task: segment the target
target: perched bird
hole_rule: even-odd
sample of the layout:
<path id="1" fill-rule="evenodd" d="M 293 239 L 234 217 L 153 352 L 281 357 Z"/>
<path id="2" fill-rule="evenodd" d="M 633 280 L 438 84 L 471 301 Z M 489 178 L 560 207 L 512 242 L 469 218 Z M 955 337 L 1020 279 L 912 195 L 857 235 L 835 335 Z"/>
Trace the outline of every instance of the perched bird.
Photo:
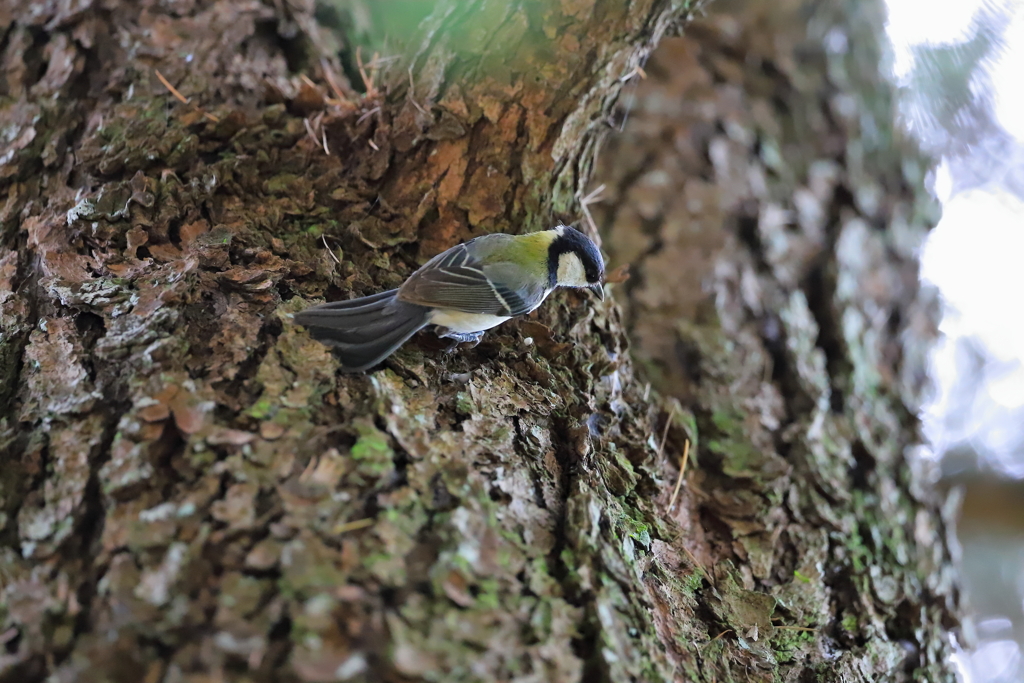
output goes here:
<path id="1" fill-rule="evenodd" d="M 478 342 L 484 331 L 512 318 L 534 311 L 556 287 L 588 288 L 603 299 L 604 264 L 598 249 L 588 237 L 571 227 L 560 226 L 553 229 L 521 235 L 493 234 L 477 237 L 437 255 L 412 274 L 399 288 L 360 298 L 314 306 L 295 315 L 295 321 L 309 329 L 314 338 L 335 348 L 345 371 L 361 372 L 381 362 L 424 326 L 436 325 L 438 336 L 460 342 Z"/>

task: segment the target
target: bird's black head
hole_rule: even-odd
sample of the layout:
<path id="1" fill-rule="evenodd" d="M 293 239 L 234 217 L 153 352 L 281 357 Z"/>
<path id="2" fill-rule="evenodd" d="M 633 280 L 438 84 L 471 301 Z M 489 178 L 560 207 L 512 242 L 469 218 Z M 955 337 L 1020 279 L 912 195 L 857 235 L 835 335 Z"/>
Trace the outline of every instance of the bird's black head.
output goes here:
<path id="1" fill-rule="evenodd" d="M 604 264 L 603 259 L 596 245 L 586 236 L 576 229 L 566 226 L 560 226 L 556 229 L 557 235 L 549 247 L 548 264 L 550 286 L 586 287 L 603 296 L 602 286 L 604 274 Z"/>

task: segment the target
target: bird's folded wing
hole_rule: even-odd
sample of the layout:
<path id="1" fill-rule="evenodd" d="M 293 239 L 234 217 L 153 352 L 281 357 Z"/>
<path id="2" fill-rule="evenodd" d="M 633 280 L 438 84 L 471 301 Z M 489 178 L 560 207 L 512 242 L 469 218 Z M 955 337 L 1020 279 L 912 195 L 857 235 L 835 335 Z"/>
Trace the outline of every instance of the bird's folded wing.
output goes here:
<path id="1" fill-rule="evenodd" d="M 515 316 L 525 314 L 534 307 L 518 293 L 506 285 L 488 278 L 482 265 L 470 255 L 464 244 L 460 245 L 432 259 L 406 281 L 399 290 L 398 299 L 425 306 L 451 309 L 469 313 L 503 316 Z"/>

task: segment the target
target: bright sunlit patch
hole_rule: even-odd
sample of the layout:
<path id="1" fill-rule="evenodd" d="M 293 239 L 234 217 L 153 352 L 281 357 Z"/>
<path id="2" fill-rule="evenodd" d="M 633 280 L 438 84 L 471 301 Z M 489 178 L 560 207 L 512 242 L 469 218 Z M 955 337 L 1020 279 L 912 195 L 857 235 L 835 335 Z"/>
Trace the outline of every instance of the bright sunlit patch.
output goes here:
<path id="1" fill-rule="evenodd" d="M 976 190 L 956 195 L 945 204 L 942 219 L 930 234 L 923 253 L 921 276 L 939 287 L 944 301 L 956 316 L 946 315 L 942 324 L 943 332 L 952 337 L 956 333 L 980 336 L 996 357 L 1005 361 L 1024 358 L 1024 317 L 1019 314 L 1021 295 L 1024 290 L 1024 202 L 1005 192 Z"/>
<path id="2" fill-rule="evenodd" d="M 990 65 L 988 71 L 994 96 L 994 111 L 999 124 L 1020 141 L 1024 141 L 1024 88 L 1019 87 L 1024 69 L 1024 0 L 890 0 L 887 4 L 889 14 L 886 29 L 893 47 L 895 77 L 901 81 L 908 76 L 914 66 L 913 47 L 923 45 L 953 44 L 970 39 L 973 28 L 972 22 L 978 11 L 984 8 L 1005 12 L 1008 22 L 1002 35 L 1003 47 Z"/>
<path id="3" fill-rule="evenodd" d="M 940 329 L 944 336 L 933 350 L 930 367 L 937 392 L 924 417 L 924 430 L 937 455 L 960 442 L 972 442 L 984 450 L 991 466 L 1009 476 L 1024 476 L 1024 462 L 1016 452 L 1019 441 L 1019 422 L 1012 413 L 1024 404 L 1024 317 L 1019 312 L 1024 281 L 1024 202 L 1003 191 L 976 190 L 956 195 L 945 203 L 942 219 L 929 236 L 922 253 L 921 278 L 939 288 L 944 306 Z M 983 366 L 972 370 L 971 362 L 965 355 L 964 340 L 974 340 L 990 356 Z M 979 385 L 968 412 L 963 414 L 965 385 L 959 373 L 977 372 Z"/>
<path id="4" fill-rule="evenodd" d="M 913 67 L 912 47 L 916 45 L 960 42 L 968 38 L 972 19 L 977 10 L 984 5 L 984 0 L 889 0 L 887 30 L 894 47 L 895 62 L 894 67 L 896 78 L 904 78 Z"/>
<path id="5" fill-rule="evenodd" d="M 1016 642 L 1008 640 L 1001 640 L 982 644 L 975 652 L 971 653 L 969 667 L 971 671 L 978 680 L 1009 680 L 1008 675 L 1019 669 L 1021 661 L 1021 652 Z"/>
<path id="6" fill-rule="evenodd" d="M 989 393 L 995 402 L 1004 407 L 1012 408 L 1024 405 L 1024 365 L 1018 360 L 1011 369 L 1001 376 L 990 378 Z"/>
<path id="7" fill-rule="evenodd" d="M 1024 88 L 1020 87 L 1024 70 L 1024 3 L 1019 2 L 1004 35 L 1005 50 L 992 68 L 991 77 L 995 93 L 995 114 L 1000 124 L 1011 134 L 1024 143 Z"/>
<path id="8" fill-rule="evenodd" d="M 1012 632 L 1013 626 L 1012 621 L 1004 617 L 995 617 L 980 620 L 977 624 L 978 633 L 988 638 L 995 636 L 1004 636 L 1008 633 Z"/>
<path id="9" fill-rule="evenodd" d="M 939 164 L 934 173 L 934 178 L 931 191 L 940 202 L 945 203 L 951 198 L 953 191 L 953 180 L 948 161 L 944 161 Z"/>

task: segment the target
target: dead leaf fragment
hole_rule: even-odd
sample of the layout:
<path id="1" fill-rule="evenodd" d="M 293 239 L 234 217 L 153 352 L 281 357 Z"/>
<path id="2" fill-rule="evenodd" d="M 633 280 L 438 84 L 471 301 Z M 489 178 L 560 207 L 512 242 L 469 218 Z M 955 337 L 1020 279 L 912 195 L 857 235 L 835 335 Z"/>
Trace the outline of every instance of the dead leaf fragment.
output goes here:
<path id="1" fill-rule="evenodd" d="M 611 284 L 620 284 L 629 280 L 630 274 L 630 269 L 629 264 L 622 264 L 605 275 L 605 282 Z"/>
<path id="2" fill-rule="evenodd" d="M 200 401 L 194 394 L 178 391 L 168 403 L 173 414 L 175 423 L 179 430 L 186 434 L 194 434 L 201 429 L 205 420 L 205 411 Z"/>
<path id="3" fill-rule="evenodd" d="M 272 441 L 277 439 L 284 435 L 286 430 L 284 426 L 274 422 L 262 422 L 259 428 L 261 437 L 267 440 Z"/>
<path id="4" fill-rule="evenodd" d="M 214 502 L 211 508 L 211 514 L 214 519 L 226 523 L 234 529 L 249 528 L 255 523 L 255 499 L 259 489 L 258 483 L 246 482 L 233 485 L 228 490 L 224 499 Z"/>
<path id="5" fill-rule="evenodd" d="M 246 557 L 245 562 L 246 567 L 252 569 L 260 571 L 266 571 L 275 568 L 279 561 L 281 550 L 281 546 L 280 542 L 272 538 L 267 538 L 256 544 Z"/>
<path id="6" fill-rule="evenodd" d="M 234 445 L 238 446 L 250 443 L 256 438 L 255 434 L 246 431 L 226 428 L 216 428 L 205 438 L 206 442 L 212 445 Z"/>
<path id="7" fill-rule="evenodd" d="M 468 582 L 463 574 L 455 570 L 451 570 L 447 575 L 442 583 L 442 587 L 447 597 L 459 606 L 466 607 L 470 607 L 475 601 L 468 589 L 469 587 Z"/>
<path id="8" fill-rule="evenodd" d="M 204 220 L 198 220 L 181 226 L 179 233 L 182 246 L 188 246 L 199 236 L 209 231 L 209 224 Z"/>
<path id="9" fill-rule="evenodd" d="M 142 408 L 138 411 L 139 418 L 146 422 L 159 422 L 167 419 L 170 415 L 170 407 L 165 403 L 156 403 Z"/>

